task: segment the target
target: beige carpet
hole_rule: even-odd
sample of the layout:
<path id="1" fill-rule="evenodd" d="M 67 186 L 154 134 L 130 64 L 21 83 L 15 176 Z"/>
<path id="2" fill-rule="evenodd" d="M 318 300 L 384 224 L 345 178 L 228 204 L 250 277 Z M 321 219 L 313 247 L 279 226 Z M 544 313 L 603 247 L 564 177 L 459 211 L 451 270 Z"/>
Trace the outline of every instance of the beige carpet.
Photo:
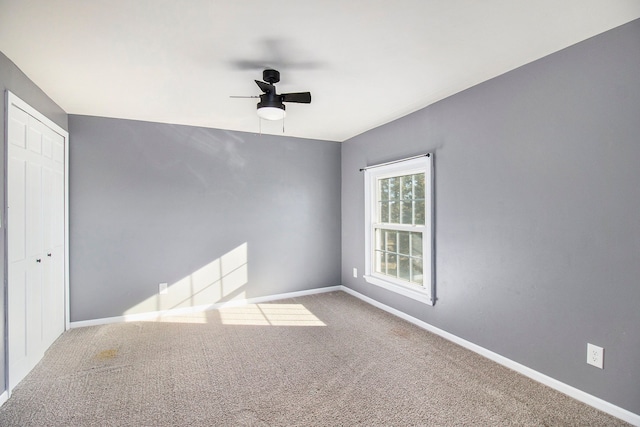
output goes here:
<path id="1" fill-rule="evenodd" d="M 365 303 L 341 291 L 179 318 L 82 328 L 68 331 L 54 343 L 41 363 L 21 383 L 0 410 L 0 426 L 327 426 L 508 426 L 610 426 L 626 424 Z"/>

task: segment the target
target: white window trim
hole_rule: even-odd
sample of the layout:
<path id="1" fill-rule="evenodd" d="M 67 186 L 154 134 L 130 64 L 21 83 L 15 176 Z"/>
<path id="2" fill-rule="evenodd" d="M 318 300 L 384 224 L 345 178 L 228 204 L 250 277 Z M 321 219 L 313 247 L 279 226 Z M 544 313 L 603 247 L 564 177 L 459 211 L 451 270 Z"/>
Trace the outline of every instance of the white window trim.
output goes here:
<path id="1" fill-rule="evenodd" d="M 433 153 L 420 157 L 364 169 L 365 189 L 365 270 L 364 279 L 369 283 L 433 306 L 435 302 L 435 291 L 433 245 Z M 423 287 L 415 286 L 397 281 L 390 277 L 376 273 L 372 267 L 374 249 L 373 245 L 374 239 L 377 185 L 377 181 L 386 177 L 419 173 L 425 172 L 425 226 L 421 227 L 423 232 Z M 403 226 L 410 231 L 413 226 Z"/>

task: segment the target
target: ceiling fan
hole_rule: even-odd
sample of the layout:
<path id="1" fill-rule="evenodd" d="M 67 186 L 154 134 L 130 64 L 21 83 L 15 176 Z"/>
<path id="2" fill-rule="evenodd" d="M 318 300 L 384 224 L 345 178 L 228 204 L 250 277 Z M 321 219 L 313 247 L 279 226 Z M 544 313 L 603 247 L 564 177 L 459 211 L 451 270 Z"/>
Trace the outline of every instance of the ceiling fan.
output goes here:
<path id="1" fill-rule="evenodd" d="M 257 105 L 257 113 L 259 117 L 268 120 L 279 120 L 284 118 L 286 114 L 284 102 L 301 103 L 311 103 L 311 96 L 310 92 L 305 92 L 278 94 L 274 85 L 280 81 L 280 74 L 277 70 L 271 69 L 265 69 L 263 72 L 263 81 L 255 80 L 258 87 L 262 90 L 263 94 L 258 96 L 232 96 L 232 98 L 260 98 L 260 102 Z"/>

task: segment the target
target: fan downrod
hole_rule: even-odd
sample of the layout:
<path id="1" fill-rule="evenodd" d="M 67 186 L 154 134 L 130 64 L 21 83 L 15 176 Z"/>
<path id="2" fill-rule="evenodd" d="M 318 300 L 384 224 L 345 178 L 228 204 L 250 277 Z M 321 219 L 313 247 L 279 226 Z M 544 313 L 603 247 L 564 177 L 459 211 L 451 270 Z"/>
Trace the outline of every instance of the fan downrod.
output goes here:
<path id="1" fill-rule="evenodd" d="M 278 83 L 280 80 L 280 74 L 277 70 L 271 69 L 265 69 L 263 72 L 263 80 L 268 83 L 273 84 Z"/>

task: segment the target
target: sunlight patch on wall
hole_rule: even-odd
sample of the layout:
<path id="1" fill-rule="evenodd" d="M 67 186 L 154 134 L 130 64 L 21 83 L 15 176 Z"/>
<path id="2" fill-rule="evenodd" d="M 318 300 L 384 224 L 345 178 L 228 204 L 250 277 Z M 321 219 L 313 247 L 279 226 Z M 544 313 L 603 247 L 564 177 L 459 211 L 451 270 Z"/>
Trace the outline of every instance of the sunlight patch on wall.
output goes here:
<path id="1" fill-rule="evenodd" d="M 302 304 L 251 304 L 247 306 L 223 308 L 219 310 L 222 323 L 226 325 L 239 325 L 292 326 L 327 326 L 323 322 L 314 315 Z"/>
<path id="2" fill-rule="evenodd" d="M 154 287 L 154 294 L 138 304 L 125 311 L 124 315 L 130 315 L 139 313 L 160 312 L 171 310 L 210 305 L 223 301 L 242 300 L 247 299 L 246 292 L 242 289 L 248 282 L 248 243 L 245 242 L 174 283 L 168 285 L 166 294 L 158 294 L 157 289 L 158 284 L 148 284 Z"/>

